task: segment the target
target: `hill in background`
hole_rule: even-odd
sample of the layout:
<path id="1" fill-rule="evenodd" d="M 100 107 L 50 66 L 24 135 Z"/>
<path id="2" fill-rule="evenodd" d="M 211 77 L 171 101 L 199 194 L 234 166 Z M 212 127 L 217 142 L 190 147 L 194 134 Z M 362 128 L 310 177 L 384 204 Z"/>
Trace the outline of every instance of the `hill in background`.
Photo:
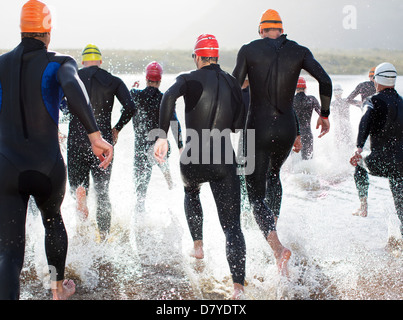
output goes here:
<path id="1" fill-rule="evenodd" d="M 103 50 L 103 68 L 115 74 L 141 74 L 148 63 L 155 60 L 163 65 L 165 73 L 174 74 L 195 69 L 194 61 L 191 56 L 192 51 L 182 50 L 169 51 L 161 50 Z M 352 51 L 342 50 L 338 51 L 312 50 L 315 57 L 329 74 L 334 75 L 359 75 L 368 73 L 370 68 L 386 61 L 394 64 L 397 69 L 399 75 L 403 75 L 403 51 L 380 50 L 374 49 L 372 50 L 356 50 Z M 223 70 L 231 73 L 236 63 L 237 50 L 221 50 L 219 62 Z M 73 56 L 77 61 L 80 67 L 81 63 L 81 49 L 62 49 L 56 51 Z M 6 51 L 0 50 L 0 54 Z"/>

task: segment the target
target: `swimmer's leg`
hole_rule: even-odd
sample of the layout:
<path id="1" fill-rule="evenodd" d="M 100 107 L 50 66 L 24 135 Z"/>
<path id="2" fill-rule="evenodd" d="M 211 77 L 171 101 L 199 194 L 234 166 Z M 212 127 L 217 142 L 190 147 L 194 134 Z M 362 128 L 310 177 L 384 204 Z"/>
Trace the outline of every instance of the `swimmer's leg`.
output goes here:
<path id="1" fill-rule="evenodd" d="M 134 165 L 133 170 L 134 187 L 136 196 L 136 202 L 135 213 L 143 213 L 145 210 L 145 204 L 148 187 L 151 178 L 152 172 L 152 165 L 149 160 L 146 153 L 140 149 L 135 149 Z"/>
<path id="2" fill-rule="evenodd" d="M 75 291 L 75 286 L 73 282 L 64 279 L 65 266 L 68 246 L 68 238 L 66 230 L 60 210 L 65 195 L 66 179 L 66 173 L 64 164 L 61 158 L 55 166 L 49 177 L 50 180 L 49 185 L 50 194 L 44 191 L 39 191 L 37 195 L 34 195 L 37 205 L 42 215 L 42 220 L 45 230 L 45 252 L 50 270 L 53 299 L 57 300 L 69 298 Z M 45 185 L 47 180 L 40 184 Z"/>
<path id="3" fill-rule="evenodd" d="M 20 293 L 20 274 L 23 266 L 25 243 L 25 224 L 27 205 L 27 201 L 23 200 L 19 194 L 13 196 L 4 194 L 4 188 L 0 188 L 0 300 L 18 300 Z"/>
<path id="4" fill-rule="evenodd" d="M 87 198 L 89 186 L 90 162 L 90 157 L 87 153 L 92 151 L 87 148 L 83 148 L 70 142 L 67 149 L 67 158 L 68 178 L 71 192 L 73 197 L 76 201 L 76 210 L 81 220 L 85 220 L 89 214 L 87 203 Z"/>
<path id="5" fill-rule="evenodd" d="M 360 207 L 357 211 L 353 213 L 353 215 L 365 217 L 367 217 L 368 211 L 368 206 L 367 201 L 368 197 L 369 181 L 368 173 L 366 169 L 358 165 L 357 165 L 355 169 L 354 178 L 355 184 L 357 189 L 360 202 Z"/>
<path id="6" fill-rule="evenodd" d="M 269 206 L 266 200 L 266 173 L 269 172 L 270 158 L 267 151 L 263 150 L 256 150 L 256 163 L 254 172 L 252 174 L 245 176 L 249 199 L 252 206 L 256 222 L 263 233 L 273 252 L 280 275 L 288 275 L 288 267 L 287 265 L 291 255 L 291 252 L 288 248 L 284 247 L 279 239 L 276 229 L 276 216 Z"/>
<path id="7" fill-rule="evenodd" d="M 23 266 L 25 243 L 25 230 L 26 214 L 28 202 L 28 197 L 22 197 L 19 192 L 18 185 L 18 177 L 19 173 L 5 158 L 0 155 L 0 175 L 2 178 L 2 182 L 0 185 L 0 300 L 15 300 L 19 299 L 20 291 L 20 274 Z"/>
<path id="8" fill-rule="evenodd" d="M 400 230 L 403 238 L 403 179 L 402 175 L 397 177 L 393 177 L 389 178 L 389 182 L 390 188 L 392 192 L 393 197 L 396 211 L 398 217 L 401 223 L 400 226 Z"/>
<path id="9" fill-rule="evenodd" d="M 109 188 L 112 169 L 112 162 L 107 169 L 100 169 L 98 165 L 98 161 L 94 156 L 94 165 L 91 170 L 94 180 L 94 187 L 96 198 L 96 217 L 98 228 L 103 241 L 110 232 L 112 207 L 109 194 Z"/>
<path id="10" fill-rule="evenodd" d="M 226 238 L 226 254 L 234 285 L 233 299 L 238 299 L 242 295 L 244 290 L 245 274 L 246 248 L 244 236 L 241 229 L 240 212 L 240 182 L 239 177 L 235 174 L 235 165 L 233 169 L 224 179 L 218 181 L 210 182 L 211 189 L 214 197 L 220 222 Z"/>
<path id="11" fill-rule="evenodd" d="M 200 186 L 195 187 L 185 187 L 185 195 L 184 204 L 186 217 L 191 235 L 194 243 L 194 251 L 192 255 L 193 256 L 198 259 L 204 259 L 203 242 L 203 213 L 201 204 L 200 199 Z"/>

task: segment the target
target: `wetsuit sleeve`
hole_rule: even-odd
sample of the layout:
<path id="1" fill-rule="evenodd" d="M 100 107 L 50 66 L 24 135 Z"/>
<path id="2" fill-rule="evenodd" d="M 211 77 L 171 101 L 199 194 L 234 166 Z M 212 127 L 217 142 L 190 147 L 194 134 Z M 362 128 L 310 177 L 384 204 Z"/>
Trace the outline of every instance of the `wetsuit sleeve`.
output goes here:
<path id="1" fill-rule="evenodd" d="M 346 99 L 346 101 L 350 104 L 356 105 L 359 106 L 361 105 L 361 102 L 356 100 L 354 100 L 357 95 L 362 94 L 362 83 L 359 83 L 356 88 L 350 94 Z"/>
<path id="2" fill-rule="evenodd" d="M 176 113 L 176 111 L 174 111 L 173 115 L 171 120 L 175 122 L 176 124 L 176 126 L 171 127 L 171 130 L 172 132 L 178 147 L 178 149 L 181 149 L 183 146 L 182 131 L 180 123 Z"/>
<path id="3" fill-rule="evenodd" d="M 366 100 L 364 104 L 364 108 L 366 108 L 366 111 L 362 117 L 360 121 L 357 140 L 356 146 L 359 148 L 363 148 L 368 137 L 370 133 L 375 113 L 374 107 L 372 102 L 369 98 L 368 100 Z"/>
<path id="4" fill-rule="evenodd" d="M 319 62 L 315 60 L 311 52 L 307 49 L 304 59 L 303 65 L 303 69 L 310 73 L 319 83 L 319 89 L 321 104 L 321 117 L 328 117 L 330 113 L 330 105 L 332 94 L 332 82 L 329 76 L 323 68 L 319 63 Z"/>
<path id="5" fill-rule="evenodd" d="M 295 111 L 295 109 L 293 109 L 294 117 L 295 115 L 296 126 L 297 132 L 297 136 L 300 136 L 301 135 L 300 128 L 299 120 L 297 115 Z"/>
<path id="6" fill-rule="evenodd" d="M 321 115 L 321 110 L 320 105 L 317 99 L 313 96 L 311 96 L 311 100 L 313 107 L 314 110 L 320 115 Z"/>
<path id="7" fill-rule="evenodd" d="M 237 80 L 240 86 L 242 86 L 247 74 L 247 67 L 245 50 L 246 50 L 244 45 L 239 51 L 237 57 L 236 65 L 232 73 L 232 74 Z"/>
<path id="8" fill-rule="evenodd" d="M 379 95 L 375 95 L 366 99 L 363 104 L 365 112 L 360 122 L 359 126 L 359 130 L 357 140 L 357 147 L 362 148 L 370 134 L 378 134 L 383 131 L 387 121 L 388 110 L 388 106 L 386 102 L 379 97 Z"/>
<path id="9" fill-rule="evenodd" d="M 93 114 L 89 98 L 85 87 L 78 75 L 76 62 L 71 59 L 64 63 L 59 69 L 57 76 L 57 78 L 63 90 L 69 105 L 69 110 L 72 114 L 76 115 L 85 128 L 88 134 L 90 134 L 99 131 L 95 118 Z"/>
<path id="10" fill-rule="evenodd" d="M 234 86 L 232 89 L 232 102 L 233 106 L 236 106 L 235 114 L 233 124 L 232 130 L 234 133 L 236 129 L 244 129 L 245 127 L 246 113 L 246 109 L 244 105 L 241 88 L 238 84 L 236 79 L 232 78 L 233 80 Z"/>
<path id="11" fill-rule="evenodd" d="M 180 97 L 184 95 L 186 88 L 186 81 L 182 76 L 178 76 L 176 81 L 164 94 L 160 105 L 159 126 L 160 132 L 159 136 L 165 138 L 170 126 L 170 122 L 175 110 L 176 100 Z"/>
<path id="12" fill-rule="evenodd" d="M 118 122 L 115 126 L 114 128 L 118 130 L 119 131 L 131 120 L 134 115 L 136 111 L 136 107 L 133 101 L 129 91 L 126 86 L 123 82 L 121 82 L 117 89 L 116 94 L 117 99 L 118 99 L 122 106 L 121 116 Z"/>

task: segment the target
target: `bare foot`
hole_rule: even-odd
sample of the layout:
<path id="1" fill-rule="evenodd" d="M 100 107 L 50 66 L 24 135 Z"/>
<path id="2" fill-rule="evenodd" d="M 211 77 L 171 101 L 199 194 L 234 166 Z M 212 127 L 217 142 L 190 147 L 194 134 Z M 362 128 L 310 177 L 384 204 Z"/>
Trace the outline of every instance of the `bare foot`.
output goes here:
<path id="1" fill-rule="evenodd" d="M 368 207 L 367 203 L 366 198 L 362 198 L 361 200 L 360 198 L 361 203 L 360 208 L 356 211 L 352 213 L 355 216 L 367 217 L 368 211 Z"/>
<path id="2" fill-rule="evenodd" d="M 288 269 L 288 262 L 291 256 L 291 252 L 289 249 L 285 248 L 284 248 L 281 253 L 277 258 L 276 256 L 277 264 L 280 275 L 288 277 L 289 276 Z"/>
<path id="3" fill-rule="evenodd" d="M 191 256 L 197 259 L 202 259 L 204 258 L 203 241 L 201 240 L 198 240 L 194 241 L 194 248 L 191 254 Z"/>
<path id="4" fill-rule="evenodd" d="M 268 234 L 267 240 L 273 251 L 275 259 L 276 259 L 277 265 L 280 275 L 289 277 L 288 276 L 288 262 L 291 256 L 291 251 L 282 245 L 279 239 L 276 231 L 273 231 Z"/>
<path id="5" fill-rule="evenodd" d="M 86 191 L 84 187 L 83 186 L 79 186 L 76 191 L 77 210 L 80 216 L 83 220 L 86 220 L 88 217 L 89 212 L 88 210 L 86 198 Z"/>
<path id="6" fill-rule="evenodd" d="M 242 300 L 244 297 L 244 286 L 240 284 L 236 283 L 234 283 L 234 292 L 232 297 L 231 300 Z"/>
<path id="7" fill-rule="evenodd" d="M 355 216 L 367 217 L 367 212 L 366 208 L 364 211 L 362 208 L 358 208 L 360 209 L 356 209 L 358 210 L 354 212 L 351 214 Z"/>
<path id="8" fill-rule="evenodd" d="M 70 297 L 75 293 L 75 283 L 71 280 L 66 280 L 62 281 L 57 281 L 56 284 L 56 289 L 52 289 L 53 296 L 53 300 L 66 300 Z"/>
<path id="9" fill-rule="evenodd" d="M 388 250 L 392 252 L 395 251 L 403 251 L 403 239 L 398 239 L 393 236 L 392 236 L 388 239 L 387 248 Z"/>

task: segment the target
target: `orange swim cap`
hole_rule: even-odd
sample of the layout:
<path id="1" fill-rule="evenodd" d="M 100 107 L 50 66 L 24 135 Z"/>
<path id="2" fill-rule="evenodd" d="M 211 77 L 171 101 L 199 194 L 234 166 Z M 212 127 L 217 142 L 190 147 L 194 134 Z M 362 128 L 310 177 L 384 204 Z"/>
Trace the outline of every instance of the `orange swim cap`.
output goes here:
<path id="1" fill-rule="evenodd" d="M 51 31 L 51 15 L 50 11 L 47 6 L 43 3 L 37 0 L 30 0 L 22 7 L 21 16 L 21 20 L 20 24 L 21 32 L 28 33 L 46 33 Z"/>
<path id="2" fill-rule="evenodd" d="M 370 69 L 369 73 L 369 77 L 373 76 L 372 77 L 374 76 L 376 67 L 374 67 Z"/>
<path id="3" fill-rule="evenodd" d="M 268 28 L 281 29 L 282 31 L 281 30 L 282 34 L 284 32 L 281 18 L 278 12 L 272 9 L 270 9 L 263 13 L 259 26 L 260 32 L 264 29 Z"/>

